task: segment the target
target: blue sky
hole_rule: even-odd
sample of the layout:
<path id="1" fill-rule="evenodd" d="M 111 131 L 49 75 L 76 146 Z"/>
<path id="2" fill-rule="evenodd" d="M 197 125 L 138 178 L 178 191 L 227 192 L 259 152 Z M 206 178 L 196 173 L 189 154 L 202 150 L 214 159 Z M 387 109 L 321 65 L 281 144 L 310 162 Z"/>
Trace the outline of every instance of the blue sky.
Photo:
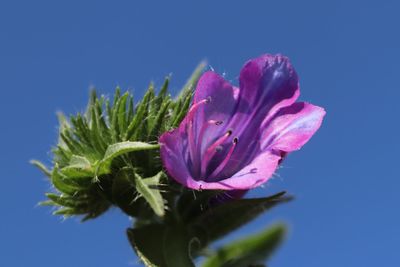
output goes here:
<path id="1" fill-rule="evenodd" d="M 65 221 L 51 215 L 49 208 L 36 206 L 50 186 L 44 177 L 27 162 L 30 158 L 51 162 L 50 147 L 56 143 L 56 111 L 62 110 L 69 115 L 85 108 L 89 86 L 96 86 L 102 94 L 111 94 L 118 84 L 125 89 L 133 89 L 140 96 L 151 79 L 160 85 L 164 76 L 172 72 L 171 89 L 176 92 L 199 61 L 206 58 L 211 66 L 236 84 L 241 65 L 248 59 L 264 53 L 281 53 L 290 57 L 300 77 L 302 93 L 301 99 L 325 107 L 327 115 L 322 128 L 302 150 L 291 155 L 279 171 L 279 176 L 262 188 L 256 190 L 253 195 L 268 195 L 284 189 L 296 196 L 296 200 L 275 210 L 238 232 L 235 237 L 245 232 L 255 232 L 277 220 L 286 221 L 290 227 L 290 234 L 285 244 L 273 257 L 271 266 L 287 267 L 298 266 L 318 267 L 349 266 L 398 266 L 400 234 L 398 157 L 400 129 L 399 81 L 400 41 L 399 1 L 307 1 L 112 1 L 21 1 L 1 0 L 0 5 L 0 63 L 1 119 L 0 144 L 1 188 L 0 266 L 139 266 L 123 232 L 131 222 L 116 209 L 98 219 L 82 224 L 75 218 Z"/>

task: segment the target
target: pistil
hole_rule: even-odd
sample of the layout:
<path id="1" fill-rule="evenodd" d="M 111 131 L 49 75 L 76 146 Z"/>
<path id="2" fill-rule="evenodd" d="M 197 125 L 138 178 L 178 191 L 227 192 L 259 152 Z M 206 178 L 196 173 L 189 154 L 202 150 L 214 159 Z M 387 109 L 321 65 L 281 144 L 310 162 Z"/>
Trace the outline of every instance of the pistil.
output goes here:
<path id="1" fill-rule="evenodd" d="M 201 164 L 201 175 L 204 176 L 206 175 L 207 166 L 218 150 L 218 147 L 222 144 L 229 138 L 232 133 L 231 129 L 224 134 L 224 135 L 219 138 L 212 144 L 208 147 L 204 154 Z"/>
<path id="2" fill-rule="evenodd" d="M 225 167 L 229 161 L 231 157 L 238 142 L 238 138 L 234 138 L 233 141 L 232 145 L 229 150 L 226 156 L 223 160 L 218 166 L 211 174 L 209 177 L 212 178 L 216 177 Z"/>

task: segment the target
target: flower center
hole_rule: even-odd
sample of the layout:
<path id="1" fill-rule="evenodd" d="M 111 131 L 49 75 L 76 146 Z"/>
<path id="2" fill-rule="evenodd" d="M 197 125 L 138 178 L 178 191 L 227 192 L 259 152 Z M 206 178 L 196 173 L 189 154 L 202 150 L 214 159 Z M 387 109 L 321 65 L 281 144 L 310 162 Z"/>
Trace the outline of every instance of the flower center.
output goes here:
<path id="1" fill-rule="evenodd" d="M 187 127 L 188 141 L 189 155 L 192 166 L 192 172 L 197 176 L 195 173 L 200 174 L 200 177 L 208 177 L 207 170 L 211 161 L 215 155 L 223 150 L 223 145 L 232 134 L 232 130 L 229 130 L 223 135 L 216 140 L 202 153 L 201 145 L 207 133 L 207 129 L 211 126 L 219 126 L 223 124 L 223 121 L 211 119 L 201 124 L 200 129 L 195 129 L 200 125 L 196 125 L 194 120 L 196 113 L 201 106 L 211 103 L 211 97 L 208 97 L 192 105 L 187 114 Z M 231 157 L 238 140 L 237 138 L 233 138 L 233 145 L 229 149 L 225 157 L 211 175 L 212 176 L 218 175 L 226 165 Z"/>

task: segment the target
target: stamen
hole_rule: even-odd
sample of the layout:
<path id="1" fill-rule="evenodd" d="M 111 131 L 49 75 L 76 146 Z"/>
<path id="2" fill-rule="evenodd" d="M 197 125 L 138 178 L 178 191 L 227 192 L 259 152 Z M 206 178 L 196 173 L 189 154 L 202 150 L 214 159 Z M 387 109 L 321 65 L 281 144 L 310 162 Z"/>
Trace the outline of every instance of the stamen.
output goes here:
<path id="1" fill-rule="evenodd" d="M 188 123 L 188 127 L 187 131 L 188 133 L 189 149 L 189 153 L 192 163 L 193 164 L 195 169 L 197 169 L 197 165 L 196 148 L 196 143 L 194 137 L 193 124 L 193 120 L 195 113 L 198 109 L 198 108 L 204 104 L 206 104 L 210 103 L 211 99 L 212 98 L 206 98 L 192 105 L 188 112 L 186 119 L 187 119 Z"/>
<path id="2" fill-rule="evenodd" d="M 231 157 L 236 146 L 238 142 L 238 138 L 234 138 L 233 141 L 233 143 L 225 158 L 224 159 L 218 166 L 211 174 L 209 177 L 212 178 L 216 176 L 224 169 Z"/>
<path id="3" fill-rule="evenodd" d="M 232 133 L 232 131 L 230 130 L 221 137 L 215 141 L 212 145 L 208 147 L 204 154 L 204 156 L 201 163 L 201 174 L 204 176 L 206 173 L 206 169 L 208 164 L 213 157 L 217 151 L 217 147 L 218 147 L 226 141 Z"/>
<path id="4" fill-rule="evenodd" d="M 188 120 L 192 120 L 194 116 L 194 115 L 198 108 L 204 104 L 207 104 L 211 102 L 212 101 L 208 99 L 210 98 L 205 98 L 207 99 L 204 99 L 192 105 L 187 114 L 187 118 Z"/>

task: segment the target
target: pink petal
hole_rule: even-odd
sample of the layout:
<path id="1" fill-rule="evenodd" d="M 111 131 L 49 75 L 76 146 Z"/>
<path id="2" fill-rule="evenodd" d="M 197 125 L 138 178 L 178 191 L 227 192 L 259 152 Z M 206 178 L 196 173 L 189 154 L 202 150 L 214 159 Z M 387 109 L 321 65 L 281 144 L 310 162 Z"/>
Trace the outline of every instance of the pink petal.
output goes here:
<path id="1" fill-rule="evenodd" d="M 278 55 L 264 55 L 247 62 L 242 69 L 240 75 L 240 80 L 239 103 L 230 126 L 234 136 L 238 137 L 239 141 L 234 153 L 233 153 L 231 162 L 227 165 L 225 173 L 228 175 L 236 172 L 249 163 L 260 149 L 259 145 L 261 136 L 260 130 L 264 122 L 269 120 L 280 108 L 293 104 L 297 99 L 300 93 L 298 81 L 298 77 L 288 58 Z"/>
<path id="2" fill-rule="evenodd" d="M 166 132 L 159 138 L 160 148 L 160 153 L 163 164 L 168 174 L 178 182 L 182 184 L 187 186 L 190 179 L 193 179 L 188 168 L 187 159 L 188 153 L 185 153 L 185 150 L 183 146 L 183 138 L 182 133 L 179 128 L 172 131 Z"/>
<path id="3" fill-rule="evenodd" d="M 265 151 L 253 159 L 253 161 L 231 177 L 217 182 L 191 181 L 189 182 L 188 187 L 199 190 L 203 189 L 222 190 L 232 190 L 237 189 L 244 190 L 253 188 L 258 186 L 264 183 L 271 178 L 277 167 L 281 156 L 271 151 Z"/>
<path id="4" fill-rule="evenodd" d="M 281 109 L 267 126 L 263 133 L 261 148 L 262 150 L 269 149 L 274 149 L 288 152 L 300 149 L 312 136 L 319 128 L 326 111 L 322 108 L 308 103 L 300 102 Z"/>
<path id="5" fill-rule="evenodd" d="M 268 112 L 262 112 L 265 114 L 272 114 L 280 108 L 286 106 L 288 106 L 295 102 L 300 93 L 298 81 L 298 77 L 288 58 L 280 55 L 272 55 L 266 54 L 247 62 L 242 69 L 240 73 L 240 97 L 241 105 L 248 105 L 250 109 L 255 110 L 259 108 Z"/>

